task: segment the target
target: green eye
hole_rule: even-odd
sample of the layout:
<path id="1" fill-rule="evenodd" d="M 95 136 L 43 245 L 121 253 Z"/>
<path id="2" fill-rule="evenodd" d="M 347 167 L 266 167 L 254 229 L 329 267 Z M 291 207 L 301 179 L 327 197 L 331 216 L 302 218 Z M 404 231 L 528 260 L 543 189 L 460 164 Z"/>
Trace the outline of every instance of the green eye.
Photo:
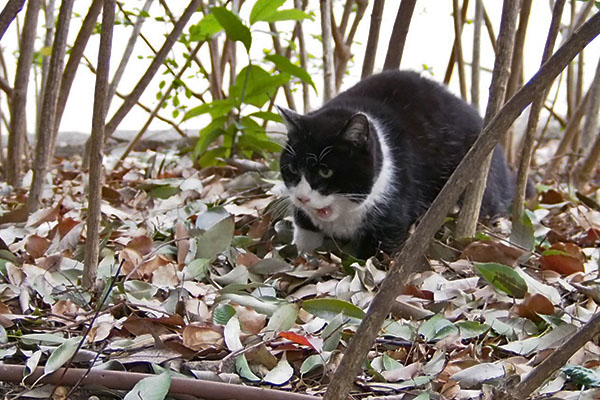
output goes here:
<path id="1" fill-rule="evenodd" d="M 333 170 L 327 167 L 320 167 L 318 171 L 318 172 L 321 177 L 326 179 L 331 177 L 333 174 Z"/>
<path id="2" fill-rule="evenodd" d="M 296 175 L 298 174 L 298 170 L 293 164 L 289 164 L 287 167 L 288 171 L 293 174 Z"/>

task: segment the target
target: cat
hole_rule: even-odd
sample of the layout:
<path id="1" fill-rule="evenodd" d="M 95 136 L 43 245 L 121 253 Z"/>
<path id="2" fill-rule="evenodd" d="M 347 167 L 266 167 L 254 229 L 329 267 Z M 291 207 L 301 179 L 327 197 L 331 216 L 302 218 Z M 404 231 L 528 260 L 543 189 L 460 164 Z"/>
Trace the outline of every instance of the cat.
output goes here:
<path id="1" fill-rule="evenodd" d="M 427 209 L 482 129 L 482 119 L 476 110 L 436 82 L 411 71 L 387 71 L 368 77 L 324 104 L 321 108 L 304 115 L 279 107 L 279 112 L 288 130 L 288 139 L 280 157 L 280 171 L 293 206 L 294 242 L 300 252 L 312 252 L 321 245 L 326 236 L 338 241 L 351 241 L 357 257 L 366 258 L 381 250 L 390 254 L 397 250 L 406 239 L 410 228 Z M 515 178 L 505 161 L 502 149 L 499 145 L 494 151 L 480 215 L 492 217 L 506 214 L 514 193 Z"/>

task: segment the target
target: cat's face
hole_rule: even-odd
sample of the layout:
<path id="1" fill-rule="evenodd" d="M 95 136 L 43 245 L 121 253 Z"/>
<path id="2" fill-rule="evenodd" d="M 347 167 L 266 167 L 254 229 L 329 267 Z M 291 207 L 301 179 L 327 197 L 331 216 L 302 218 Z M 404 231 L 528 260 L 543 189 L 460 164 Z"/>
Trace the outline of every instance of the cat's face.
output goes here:
<path id="1" fill-rule="evenodd" d="M 334 221 L 355 209 L 369 194 L 376 175 L 375 148 L 366 115 L 331 111 L 324 115 L 313 115 L 303 116 L 289 110 L 280 111 L 288 129 L 288 142 L 281 156 L 280 162 L 282 177 L 289 192 L 291 201 L 298 207 L 302 209 L 316 221 Z"/>

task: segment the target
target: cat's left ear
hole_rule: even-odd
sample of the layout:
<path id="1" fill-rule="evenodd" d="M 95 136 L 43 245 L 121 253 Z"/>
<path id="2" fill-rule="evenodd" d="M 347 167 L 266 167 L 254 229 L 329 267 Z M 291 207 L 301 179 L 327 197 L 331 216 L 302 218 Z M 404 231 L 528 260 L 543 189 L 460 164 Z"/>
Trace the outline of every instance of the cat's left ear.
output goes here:
<path id="1" fill-rule="evenodd" d="M 300 121 L 302 116 L 294 111 L 280 106 L 276 106 L 278 112 L 287 128 L 291 132 L 298 131 L 300 126 Z"/>
<path id="2" fill-rule="evenodd" d="M 365 146 L 368 142 L 369 136 L 369 122 L 368 118 L 365 114 L 361 113 L 356 113 L 351 117 L 342 130 L 340 134 L 342 138 L 351 143 L 357 147 L 361 147 Z"/>

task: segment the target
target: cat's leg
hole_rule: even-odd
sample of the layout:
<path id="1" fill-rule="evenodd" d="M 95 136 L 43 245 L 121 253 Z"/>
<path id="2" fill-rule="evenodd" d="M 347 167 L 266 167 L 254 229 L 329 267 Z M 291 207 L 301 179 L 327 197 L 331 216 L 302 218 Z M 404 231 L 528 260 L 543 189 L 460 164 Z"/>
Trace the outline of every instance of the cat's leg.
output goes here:
<path id="1" fill-rule="evenodd" d="M 296 246 L 299 252 L 313 252 L 314 250 L 322 245 L 324 238 L 324 234 L 312 223 L 310 219 L 302 210 L 295 208 L 294 217 L 294 227 L 293 242 Z"/>

